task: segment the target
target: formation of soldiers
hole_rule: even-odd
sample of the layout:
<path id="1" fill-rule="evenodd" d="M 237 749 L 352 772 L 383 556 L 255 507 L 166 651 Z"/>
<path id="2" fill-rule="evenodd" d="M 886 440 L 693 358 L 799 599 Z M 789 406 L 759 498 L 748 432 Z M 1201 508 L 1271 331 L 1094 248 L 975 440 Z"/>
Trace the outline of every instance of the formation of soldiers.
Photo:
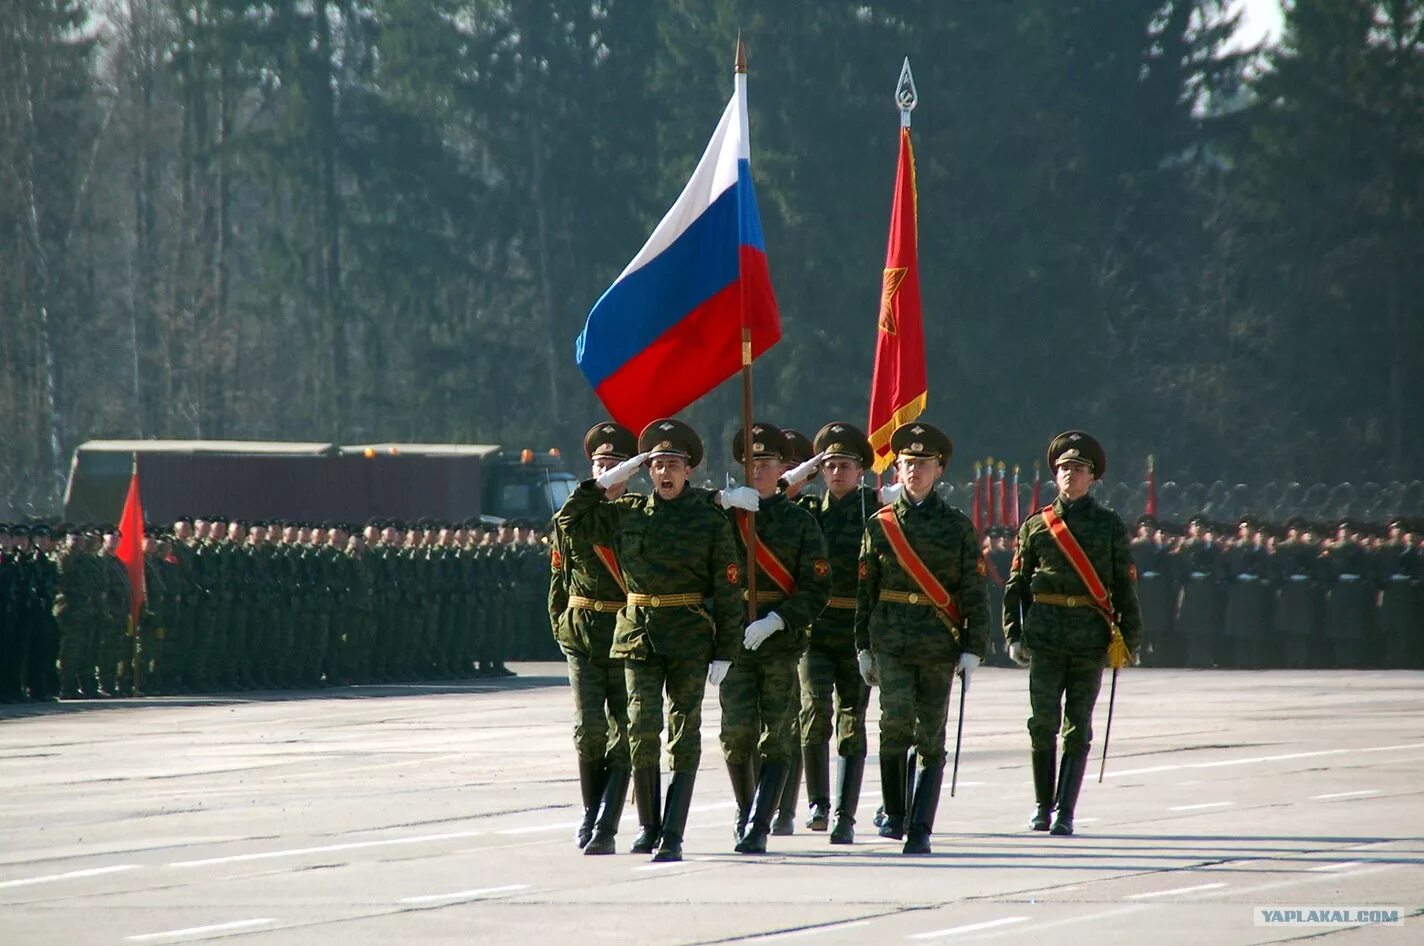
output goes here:
<path id="1" fill-rule="evenodd" d="M 652 421 L 639 435 L 610 421 L 590 428 L 583 441 L 593 475 L 574 491 L 557 516 L 549 600 L 550 624 L 568 659 L 575 706 L 574 732 L 584 813 L 576 838 L 585 854 L 611 855 L 630 780 L 641 826 L 630 851 L 678 861 L 701 754 L 701 708 L 706 685 L 717 687 L 721 709 L 720 740 L 736 810 L 732 833 L 737 853 L 765 854 L 770 836 L 792 832 L 803 770 L 809 805 L 806 826 L 837 844 L 852 844 L 866 756 L 865 715 L 872 687 L 880 691 L 881 836 L 904 841 L 904 854 L 928 854 L 946 765 L 946 731 L 955 679 L 963 696 L 991 645 L 989 565 L 971 520 L 936 492 L 954 449 L 949 436 L 923 421 L 901 425 L 889 437 L 898 483 L 876 490 L 862 484 L 875 455 L 865 434 L 845 422 L 828 423 L 813 439 L 761 422 L 737 433 L 731 451 L 747 470 L 748 485 L 716 491 L 689 484 L 705 450 L 690 426 L 671 418 Z M 1107 468 L 1103 447 L 1085 432 L 1068 430 L 1047 448 L 1060 496 L 1024 521 L 1008 565 L 999 624 L 1010 660 L 1029 669 L 1030 734 L 1036 798 L 1030 829 L 1070 836 L 1092 735 L 1092 715 L 1105 665 L 1116 671 L 1137 662 L 1143 634 L 1128 530 L 1088 493 Z M 628 482 L 646 469 L 652 494 L 629 492 Z M 831 733 L 840 761 L 834 795 L 829 782 Z M 664 732 L 671 777 L 663 794 L 661 755 Z M 824 495 L 801 492 L 825 468 Z"/>
<path id="2" fill-rule="evenodd" d="M 1148 630 L 1146 661 L 1159 666 L 1327 668 L 1424 668 L 1424 531 L 1417 522 L 1400 518 L 1378 526 L 1346 521 L 1326 525 L 1295 519 L 1277 525 L 1248 518 L 1232 523 L 1217 523 L 1195 516 L 1185 527 L 1144 517 L 1137 522 L 1132 548 L 1139 573 L 1139 593 Z"/>
<path id="3" fill-rule="evenodd" d="M 498 524 L 377 521 L 358 527 L 344 523 L 247 522 L 217 517 L 181 520 L 144 536 L 145 597 L 137 628 L 131 627 L 129 575 L 115 554 L 120 534 L 111 526 L 0 525 L 0 701 L 37 700 L 156 694 L 510 675 L 505 660 L 557 657 L 541 608 L 549 574 L 547 534 L 521 519 Z"/>

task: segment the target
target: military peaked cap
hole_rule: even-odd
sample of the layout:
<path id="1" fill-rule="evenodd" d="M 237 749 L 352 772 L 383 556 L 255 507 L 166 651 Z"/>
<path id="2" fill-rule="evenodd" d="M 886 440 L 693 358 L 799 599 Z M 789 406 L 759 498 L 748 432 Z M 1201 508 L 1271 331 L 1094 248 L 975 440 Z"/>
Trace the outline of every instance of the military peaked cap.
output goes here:
<path id="1" fill-rule="evenodd" d="M 601 456 L 619 460 L 629 459 L 638 452 L 638 437 L 626 427 L 611 421 L 592 426 L 584 436 L 583 445 L 586 457 L 591 460 Z"/>
<path id="2" fill-rule="evenodd" d="M 899 426 L 891 435 L 891 449 L 898 456 L 921 458 L 934 458 L 947 465 L 953 452 L 952 440 L 942 431 L 930 424 L 916 421 Z"/>
<path id="3" fill-rule="evenodd" d="M 1092 436 L 1082 431 L 1070 430 L 1059 434 L 1050 443 L 1047 453 L 1048 465 L 1051 470 L 1055 470 L 1063 462 L 1077 462 L 1087 464 L 1090 468 L 1095 479 L 1101 479 L 1106 471 L 1106 457 L 1102 445 Z"/>
<path id="4" fill-rule="evenodd" d="M 813 447 L 816 453 L 825 453 L 828 457 L 844 457 L 857 460 L 863 467 L 872 466 L 874 459 L 874 453 L 867 437 L 855 426 L 841 422 L 833 422 L 822 427 L 815 437 Z"/>
<path id="5" fill-rule="evenodd" d="M 644 428 L 638 439 L 638 452 L 649 454 L 650 459 L 662 455 L 682 456 L 693 467 L 699 466 L 704 454 L 704 447 L 700 437 L 693 428 L 684 422 L 673 418 L 664 418 L 653 421 Z"/>
<path id="6" fill-rule="evenodd" d="M 752 459 L 788 459 L 785 453 L 787 447 L 782 429 L 774 425 L 762 422 L 754 422 L 752 428 Z M 731 454 L 736 463 L 744 463 L 744 428 L 739 427 L 731 440 Z"/>

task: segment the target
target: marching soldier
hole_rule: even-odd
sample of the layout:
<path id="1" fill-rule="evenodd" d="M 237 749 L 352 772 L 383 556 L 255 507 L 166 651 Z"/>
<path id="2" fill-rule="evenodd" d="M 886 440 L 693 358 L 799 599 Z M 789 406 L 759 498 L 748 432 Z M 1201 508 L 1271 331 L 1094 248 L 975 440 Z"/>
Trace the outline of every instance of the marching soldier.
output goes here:
<path id="1" fill-rule="evenodd" d="M 988 645 L 986 567 L 971 519 L 942 500 L 934 489 L 953 451 L 951 440 L 930 424 L 916 422 L 897 427 L 890 438 L 904 492 L 869 519 L 861 545 L 855 626 L 858 664 L 867 684 L 881 686 L 880 760 L 885 819 L 880 836 L 905 840 L 904 854 L 929 854 L 944 765 L 949 691 L 956 671 L 967 681 L 981 662 Z M 906 797 L 910 777 L 906 752 L 914 744 L 922 765 L 907 812 Z"/>
<path id="2" fill-rule="evenodd" d="M 690 474 L 703 458 L 703 444 L 694 430 L 680 420 L 662 419 L 651 422 L 639 436 L 639 454 L 577 487 L 555 520 L 568 538 L 612 546 L 619 560 L 629 592 L 617 615 L 611 656 L 624 660 L 629 699 L 629 739 L 641 831 L 631 850 L 647 854 L 657 843 L 656 861 L 681 861 L 682 841 L 701 752 L 701 708 L 706 683 L 721 685 L 740 646 L 743 629 L 740 573 L 730 524 L 702 490 L 689 485 Z M 627 496 L 607 503 L 605 490 L 629 478 L 646 463 L 655 489 L 651 497 Z M 657 811 L 661 787 L 659 769 L 664 691 L 670 703 L 666 724 L 672 775 L 661 817 Z M 711 612 L 703 606 L 711 598 Z"/>
<path id="3" fill-rule="evenodd" d="M 801 691 L 800 727 L 810 815 L 806 826 L 819 832 L 827 829 L 830 810 L 829 742 L 834 732 L 839 763 L 833 822 L 829 823 L 831 844 L 853 844 L 855 821 L 867 752 L 865 720 L 869 689 L 860 675 L 856 658 L 855 629 L 858 559 L 867 519 L 882 506 L 874 489 L 860 483 L 865 468 L 873 462 L 873 451 L 866 436 L 851 424 L 832 422 L 818 431 L 813 447 L 821 457 L 827 492 L 808 505 L 820 526 L 827 547 L 831 584 L 828 606 L 812 624 L 807 650 L 799 664 Z"/>
<path id="4" fill-rule="evenodd" d="M 1072 835 L 1076 804 L 1090 749 L 1092 715 L 1112 637 L 1119 632 L 1130 662 L 1139 645 L 1142 625 L 1135 587 L 1136 576 L 1126 528 L 1116 514 L 1097 503 L 1089 494 L 1090 483 L 1104 475 L 1107 457 L 1098 441 L 1082 431 L 1068 431 L 1053 439 L 1048 448 L 1048 465 L 1054 470 L 1060 494 L 1053 503 L 1030 516 L 1020 529 L 1017 551 L 1007 583 L 1003 621 L 1012 659 L 1029 667 L 1031 715 L 1028 720 L 1037 806 L 1029 827 L 1057 835 Z M 1063 733 L 1063 752 L 1055 789 L 1054 758 L 1061 721 Z"/>
<path id="5" fill-rule="evenodd" d="M 821 532 L 811 514 L 791 501 L 778 484 L 785 472 L 785 483 L 792 487 L 804 482 L 816 466 L 810 458 L 789 473 L 784 469 L 782 432 L 770 423 L 751 426 L 751 485 L 760 499 L 755 518 L 742 510 L 732 510 L 738 553 L 745 558 L 754 518 L 756 537 L 755 555 L 757 571 L 756 620 L 747 626 L 741 647 L 719 692 L 722 712 L 721 742 L 738 807 L 736 849 L 739 853 L 764 853 L 776 808 L 781 802 L 793 758 L 799 756 L 797 664 L 804 649 L 809 626 L 826 605 L 830 588 L 830 569 Z M 732 442 L 732 457 L 740 464 L 745 456 L 744 430 L 738 430 Z"/>
<path id="6" fill-rule="evenodd" d="M 577 835 L 578 845 L 589 855 L 612 854 L 629 782 L 628 703 L 623 661 L 610 656 L 614 641 L 616 616 L 627 600 L 627 586 L 614 548 L 569 536 L 556 525 L 551 556 L 548 602 L 553 634 L 567 660 L 574 701 L 574 735 L 584 813 Z M 596 478 L 637 454 L 637 437 L 624 426 L 610 422 L 594 425 L 584 436 L 584 450 Z M 605 490 L 605 501 L 615 501 L 626 493 L 626 482 L 619 482 Z"/>
<path id="7" fill-rule="evenodd" d="M 772 825 L 772 834 L 778 836 L 793 836 L 802 774 L 802 762 L 799 710 L 796 721 L 796 745 L 792 753 L 785 783 Z M 795 429 L 781 428 L 783 471 L 788 471 L 811 460 L 817 452 L 811 439 Z M 792 484 L 783 480 L 781 484 L 788 500 L 813 514 L 820 497 L 802 491 L 803 486 L 819 478 L 819 470 L 813 463 L 810 474 L 803 481 Z M 825 830 L 824 823 L 817 830 Z"/>

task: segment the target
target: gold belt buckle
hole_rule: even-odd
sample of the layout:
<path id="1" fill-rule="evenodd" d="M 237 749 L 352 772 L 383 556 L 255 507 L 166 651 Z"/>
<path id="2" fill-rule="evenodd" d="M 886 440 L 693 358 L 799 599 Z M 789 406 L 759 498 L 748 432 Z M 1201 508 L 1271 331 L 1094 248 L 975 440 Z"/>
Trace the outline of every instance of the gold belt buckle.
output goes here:
<path id="1" fill-rule="evenodd" d="M 652 595 L 649 599 L 649 603 L 651 607 L 658 608 L 661 604 L 661 598 L 657 595 Z"/>
<path id="2" fill-rule="evenodd" d="M 1078 601 L 1077 596 L 1068 596 L 1066 600 L 1066 605 L 1071 608 L 1077 607 Z"/>
<path id="3" fill-rule="evenodd" d="M 919 603 L 920 599 L 920 595 L 916 592 L 909 592 L 907 599 L 908 603 L 913 605 Z"/>
<path id="4" fill-rule="evenodd" d="M 593 610 L 597 612 L 601 612 L 605 610 L 604 603 L 602 600 L 595 600 L 593 604 Z"/>

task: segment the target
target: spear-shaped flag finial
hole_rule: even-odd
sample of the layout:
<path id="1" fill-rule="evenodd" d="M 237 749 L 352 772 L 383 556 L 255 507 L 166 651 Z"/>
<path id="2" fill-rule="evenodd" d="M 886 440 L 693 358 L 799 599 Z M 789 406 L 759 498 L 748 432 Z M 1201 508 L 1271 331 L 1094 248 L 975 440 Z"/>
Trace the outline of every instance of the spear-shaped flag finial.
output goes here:
<path id="1" fill-rule="evenodd" d="M 737 37 L 735 54 L 734 71 L 737 74 L 747 74 L 747 69 L 746 48 L 739 28 Z"/>
<path id="2" fill-rule="evenodd" d="M 902 69 L 897 84 L 895 95 L 896 102 L 901 112 L 901 126 L 908 128 L 911 124 L 911 113 L 917 104 L 917 93 L 908 57 L 903 60 Z"/>

